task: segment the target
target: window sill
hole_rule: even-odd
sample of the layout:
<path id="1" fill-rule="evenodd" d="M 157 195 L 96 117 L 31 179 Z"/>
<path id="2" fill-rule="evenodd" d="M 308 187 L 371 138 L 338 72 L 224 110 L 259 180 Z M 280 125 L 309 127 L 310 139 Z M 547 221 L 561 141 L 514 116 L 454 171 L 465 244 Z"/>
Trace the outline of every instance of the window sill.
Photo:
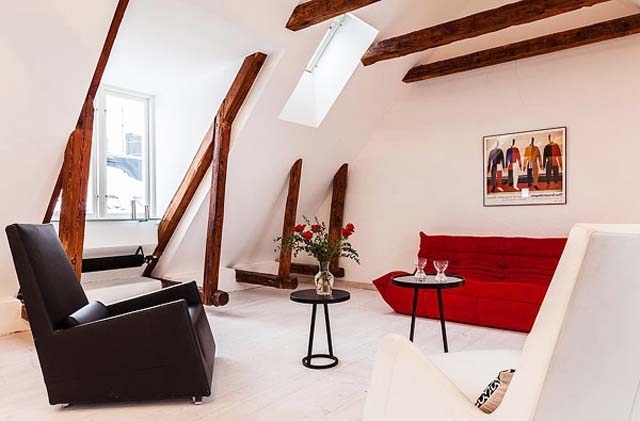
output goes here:
<path id="1" fill-rule="evenodd" d="M 150 218 L 147 220 L 143 219 L 139 219 L 131 220 L 133 219 L 115 218 L 105 218 L 101 219 L 87 219 L 84 221 L 89 222 L 134 222 L 138 223 L 147 222 L 158 222 L 162 219 L 160 218 Z M 59 223 L 59 219 L 52 219 L 51 222 Z"/>

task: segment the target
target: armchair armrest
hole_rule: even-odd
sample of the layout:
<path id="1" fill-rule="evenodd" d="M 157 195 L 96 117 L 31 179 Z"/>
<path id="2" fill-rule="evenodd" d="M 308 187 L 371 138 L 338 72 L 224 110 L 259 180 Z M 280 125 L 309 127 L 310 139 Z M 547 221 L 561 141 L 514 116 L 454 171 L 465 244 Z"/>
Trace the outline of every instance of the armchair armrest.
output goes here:
<path id="1" fill-rule="evenodd" d="M 189 306 L 201 304 L 200 295 L 195 281 L 191 281 L 158 290 L 153 292 L 140 295 L 112 303 L 106 306 L 110 316 L 117 315 L 155 306 L 172 301 L 184 299 Z"/>
<path id="2" fill-rule="evenodd" d="M 487 419 L 487 415 L 481 412 L 443 372 L 405 338 L 395 335 L 388 335 L 383 339 L 375 361 L 371 382 L 368 390 L 363 417 L 365 421 L 401 420 L 406 421 L 429 419 L 431 421 L 465 421 L 476 418 Z"/>

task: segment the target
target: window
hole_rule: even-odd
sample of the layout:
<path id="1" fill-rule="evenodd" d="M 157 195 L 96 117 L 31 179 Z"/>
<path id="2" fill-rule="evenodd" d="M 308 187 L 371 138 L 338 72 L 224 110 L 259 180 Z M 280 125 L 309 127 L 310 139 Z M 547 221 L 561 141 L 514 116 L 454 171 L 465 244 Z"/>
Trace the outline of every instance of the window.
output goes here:
<path id="1" fill-rule="evenodd" d="M 351 14 L 347 14 L 334 19 L 306 67 L 297 85 L 283 109 L 279 117 L 280 119 L 312 127 L 319 127 L 353 74 L 360 64 L 360 59 L 379 32 L 374 28 Z"/>
<path id="2" fill-rule="evenodd" d="M 131 219 L 133 215 L 132 210 L 135 202 L 136 219 L 145 216 L 144 207 L 149 206 L 150 215 L 154 216 L 155 188 L 152 175 L 153 140 L 152 131 L 153 100 L 152 96 L 135 93 L 114 88 L 101 88 L 96 98 L 91 163 L 87 202 L 87 219 Z"/>

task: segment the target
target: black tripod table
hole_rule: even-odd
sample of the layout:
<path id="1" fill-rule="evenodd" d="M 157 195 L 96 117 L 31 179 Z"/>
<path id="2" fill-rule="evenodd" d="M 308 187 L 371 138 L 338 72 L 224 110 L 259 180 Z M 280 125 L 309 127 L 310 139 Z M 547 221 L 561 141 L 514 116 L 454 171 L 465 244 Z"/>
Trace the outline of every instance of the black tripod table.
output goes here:
<path id="1" fill-rule="evenodd" d="M 444 308 L 442 296 L 442 289 L 461 287 L 464 283 L 464 278 L 456 275 L 446 275 L 446 280 L 442 281 L 438 281 L 434 275 L 428 275 L 423 279 L 419 279 L 411 275 L 404 275 L 392 278 L 392 284 L 401 287 L 410 288 L 414 289 L 412 312 L 410 332 L 409 340 L 413 342 L 414 337 L 415 323 L 418 300 L 418 294 L 421 289 L 436 289 L 438 302 L 441 328 L 444 352 L 448 353 L 448 345 L 444 313 Z"/>
<path id="2" fill-rule="evenodd" d="M 334 367 L 338 365 L 338 358 L 334 356 L 333 351 L 328 305 L 348 301 L 350 298 L 350 293 L 344 290 L 334 289 L 331 295 L 318 295 L 315 289 L 307 289 L 291 292 L 290 299 L 295 302 L 306 304 L 312 304 L 312 311 L 309 338 L 307 355 L 302 358 L 302 364 L 306 367 L 312 369 L 325 369 Z M 326 329 L 328 348 L 329 354 L 313 354 L 313 347 L 317 309 L 318 304 L 323 305 L 324 310 Z M 312 360 L 316 358 L 324 358 L 332 361 L 327 364 L 313 364 Z"/>

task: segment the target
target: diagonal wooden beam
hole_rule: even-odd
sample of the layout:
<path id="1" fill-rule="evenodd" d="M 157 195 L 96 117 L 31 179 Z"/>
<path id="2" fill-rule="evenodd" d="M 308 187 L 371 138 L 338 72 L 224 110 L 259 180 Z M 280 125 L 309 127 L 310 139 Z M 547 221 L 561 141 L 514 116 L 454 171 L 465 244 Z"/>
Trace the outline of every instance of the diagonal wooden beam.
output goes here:
<path id="1" fill-rule="evenodd" d="M 63 166 L 60 171 L 55 185 L 51 196 L 49 202 L 47 209 L 43 218 L 43 224 L 47 224 L 51 222 L 57 203 L 60 198 L 62 191 L 63 182 L 64 166 L 64 161 Z"/>
<path id="2" fill-rule="evenodd" d="M 119 0 L 117 5 L 106 37 L 86 96 L 83 105 L 83 109 L 87 98 L 95 98 L 98 89 L 107 64 L 119 29 L 128 5 L 129 0 Z M 52 218 L 54 210 L 62 192 L 62 180 L 64 169 L 64 161 L 63 165 L 59 172 L 58 178 L 54 187 L 47 209 L 43 218 L 43 223 L 49 223 Z M 82 117 L 82 111 L 78 122 L 78 126 L 83 124 L 80 120 Z M 70 143 L 71 139 L 67 142 Z"/>
<path id="3" fill-rule="evenodd" d="M 234 81 L 217 114 L 215 127 L 212 181 L 210 193 L 209 220 L 208 219 L 204 273 L 203 295 L 205 304 L 218 306 L 225 305 L 228 301 L 228 293 L 219 290 L 219 274 L 223 229 L 227 166 L 230 144 L 232 125 L 242 105 L 245 101 L 261 70 L 268 56 L 262 53 L 256 53 L 246 57 Z"/>
<path id="4" fill-rule="evenodd" d="M 203 179 L 212 163 L 213 157 L 214 131 L 214 122 L 205 135 L 202 142 L 191 163 L 183 179 L 166 210 L 159 224 L 158 231 L 158 242 L 153 255 L 159 258 L 163 253 L 169 243 Z M 143 273 L 144 277 L 151 277 L 152 273 L 156 266 L 159 259 L 156 259 L 147 265 Z"/>
<path id="5" fill-rule="evenodd" d="M 605 2 L 610 0 L 522 0 L 489 10 L 420 30 L 376 42 L 370 47 L 361 60 L 365 66 L 384 60 L 392 59 L 470 38 L 562 14 L 586 7 Z"/>
<path id="6" fill-rule="evenodd" d="M 332 193 L 329 230 L 329 244 L 335 244 L 339 240 L 341 233 L 341 229 L 343 225 L 343 218 L 346 194 L 348 173 L 348 164 L 344 163 L 339 169 L 335 175 L 333 180 Z M 338 270 L 338 257 L 330 263 L 330 269 L 332 272 Z"/>
<path id="7" fill-rule="evenodd" d="M 302 169 L 302 159 L 298 159 L 291 167 L 289 175 L 289 183 L 283 225 L 282 238 L 293 235 L 296 220 Z M 292 250 L 285 251 L 281 250 L 279 261 L 277 280 L 282 285 L 290 283 L 289 279 L 291 271 Z"/>
<path id="8" fill-rule="evenodd" d="M 630 16 L 612 20 L 588 26 L 536 38 L 504 46 L 481 51 L 458 57 L 415 67 L 408 72 L 402 81 L 408 83 L 443 76 L 522 59 L 573 48 L 640 33 L 640 13 Z"/>
<path id="9" fill-rule="evenodd" d="M 287 28 L 293 31 L 297 31 L 311 26 L 324 21 L 341 15 L 380 1 L 381 0 L 311 0 L 296 6 L 286 25 Z"/>
<path id="10" fill-rule="evenodd" d="M 101 52 L 75 129 L 72 133 L 67 143 L 63 165 L 51 198 L 44 220 L 49 223 L 56 201 L 62 189 L 62 199 L 59 229 L 59 236 L 62 244 L 75 269 L 78 279 L 81 277 L 82 257 L 83 251 L 87 195 L 93 131 L 93 120 L 94 116 L 93 101 L 107 64 L 116 37 L 129 2 L 128 0 L 120 0 L 117 5 Z"/>
<path id="11" fill-rule="evenodd" d="M 169 243 L 194 196 L 198 188 L 212 164 L 214 155 L 214 141 L 216 120 L 215 119 L 206 134 L 193 160 L 162 218 L 158 230 L 158 243 L 153 253 L 154 256 L 160 257 Z M 262 53 L 255 53 L 245 58 L 245 59 L 235 79 L 217 111 L 217 115 L 223 115 L 234 120 L 240 108 L 251 88 L 252 84 L 247 83 L 247 80 L 254 81 L 267 56 Z M 159 260 L 157 260 L 147 265 L 142 276 L 150 278 Z"/>

